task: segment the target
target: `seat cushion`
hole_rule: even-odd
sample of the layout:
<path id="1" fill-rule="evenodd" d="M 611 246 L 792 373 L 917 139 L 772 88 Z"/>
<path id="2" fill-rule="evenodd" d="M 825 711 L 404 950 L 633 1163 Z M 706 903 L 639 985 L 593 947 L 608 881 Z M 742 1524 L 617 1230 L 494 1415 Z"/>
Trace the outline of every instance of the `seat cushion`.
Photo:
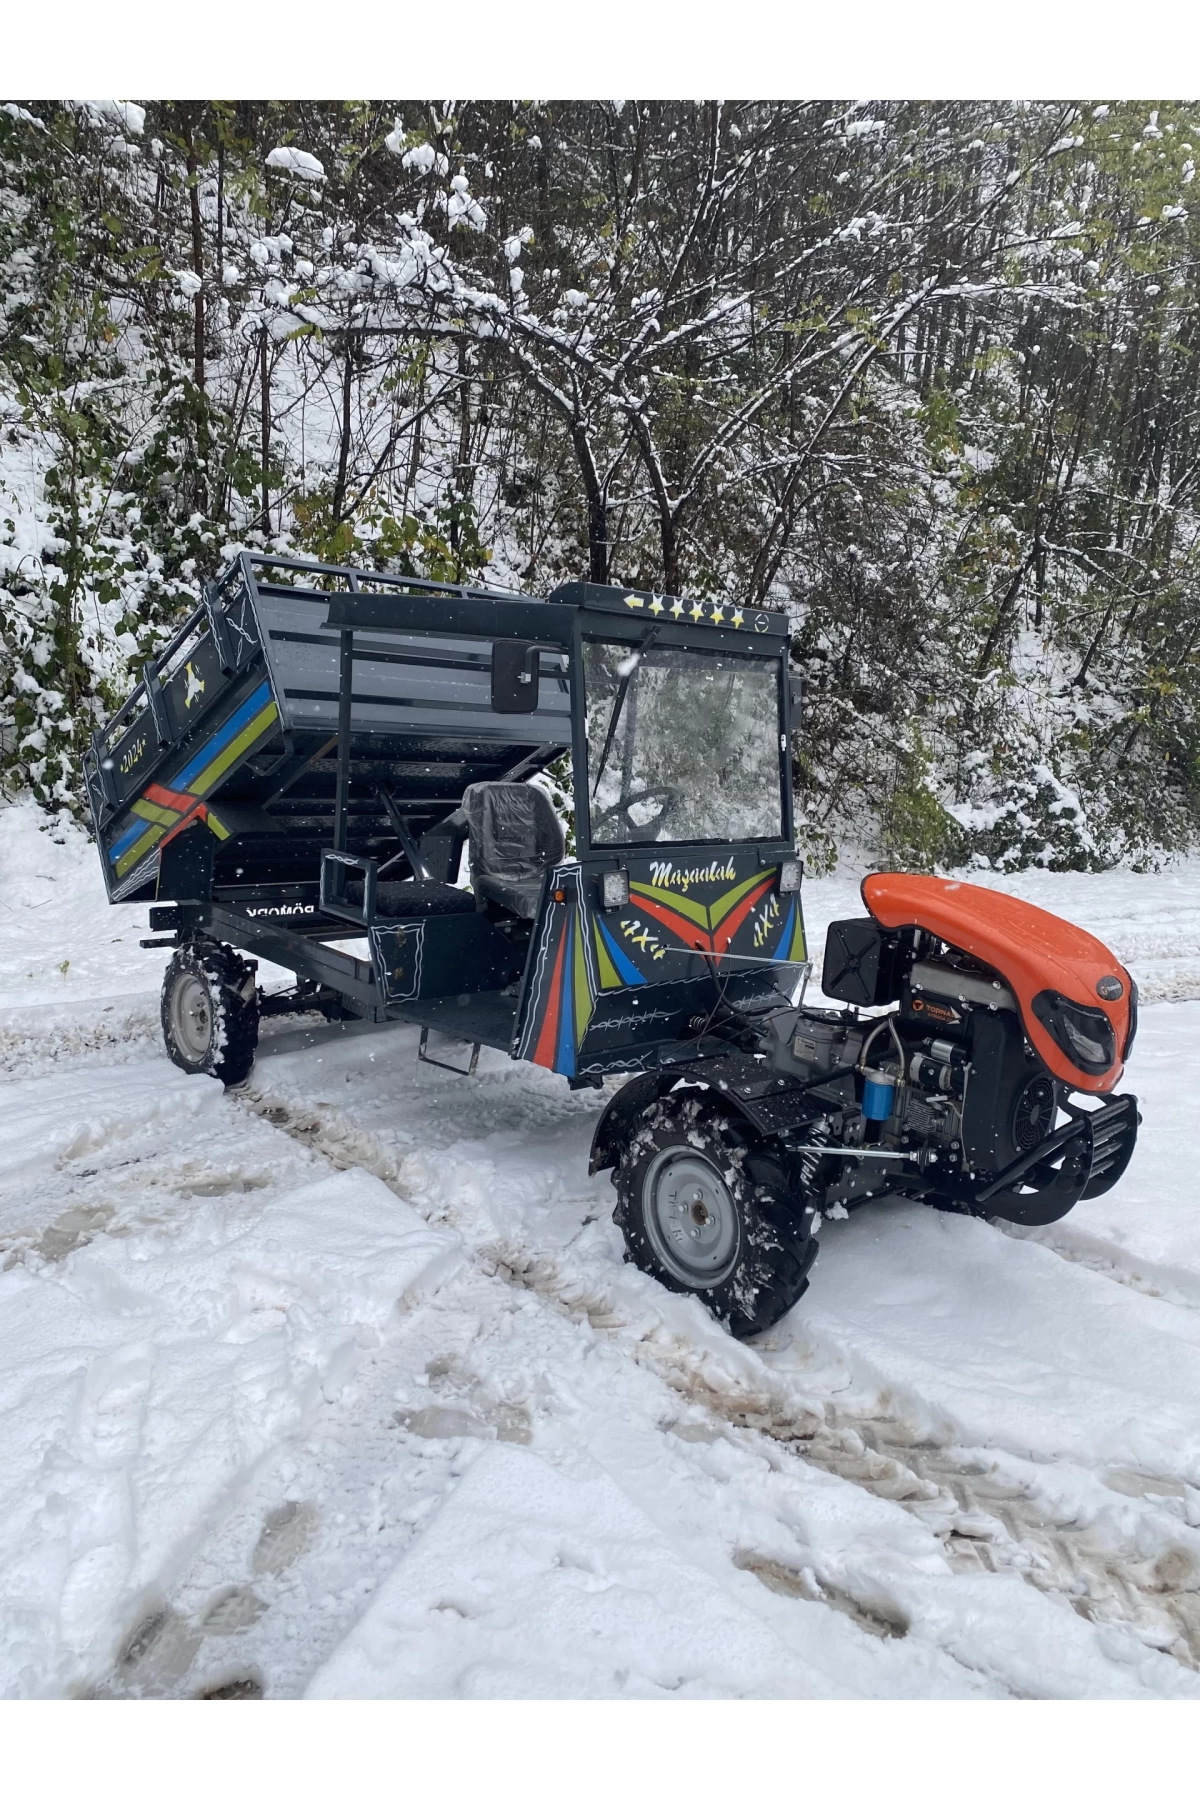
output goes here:
<path id="1" fill-rule="evenodd" d="M 382 881 L 377 883 L 375 897 L 376 916 L 396 919 L 421 918 L 439 915 L 470 913 L 476 910 L 473 893 L 430 880 L 407 881 Z M 350 880 L 346 886 L 346 897 L 353 906 L 362 906 L 364 886 L 363 880 Z"/>
<path id="2" fill-rule="evenodd" d="M 476 892 L 522 919 L 531 920 L 536 919 L 542 888 L 543 876 L 539 875 L 524 879 L 514 879 L 491 875 L 473 875 Z"/>

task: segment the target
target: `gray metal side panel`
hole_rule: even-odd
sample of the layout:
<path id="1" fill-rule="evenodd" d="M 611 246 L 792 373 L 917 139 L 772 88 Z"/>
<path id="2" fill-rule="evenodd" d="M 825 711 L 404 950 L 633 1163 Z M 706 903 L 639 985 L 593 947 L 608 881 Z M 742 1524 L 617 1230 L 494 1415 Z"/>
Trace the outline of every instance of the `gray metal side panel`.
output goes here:
<path id="1" fill-rule="evenodd" d="M 491 645 L 489 641 L 371 633 L 365 630 L 355 633 L 356 652 L 376 647 L 385 654 L 447 659 L 473 666 L 453 667 L 360 658 L 355 663 L 353 725 L 355 732 L 430 735 L 494 742 L 571 744 L 570 692 L 543 668 L 538 712 L 528 715 L 496 715 L 490 705 Z M 337 730 L 339 634 L 321 630 L 328 601 L 271 594 L 259 596 L 259 624 L 269 643 L 276 697 L 286 729 Z"/>

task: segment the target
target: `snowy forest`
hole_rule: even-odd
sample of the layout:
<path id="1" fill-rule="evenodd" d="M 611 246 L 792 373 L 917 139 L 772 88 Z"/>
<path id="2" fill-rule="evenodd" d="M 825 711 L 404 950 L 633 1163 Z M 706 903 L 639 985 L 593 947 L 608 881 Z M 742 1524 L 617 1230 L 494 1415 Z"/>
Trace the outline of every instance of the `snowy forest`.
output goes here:
<path id="1" fill-rule="evenodd" d="M 239 545 L 541 593 L 571 577 L 734 600 L 788 612 L 805 713 L 794 747 L 799 837 L 813 871 L 829 870 L 848 838 L 911 868 L 1153 868 L 1200 835 L 1200 217 L 1192 203 L 1200 106 L 1172 103 L 23 102 L 0 107 L 0 784 L 78 816 L 82 747 Z"/>

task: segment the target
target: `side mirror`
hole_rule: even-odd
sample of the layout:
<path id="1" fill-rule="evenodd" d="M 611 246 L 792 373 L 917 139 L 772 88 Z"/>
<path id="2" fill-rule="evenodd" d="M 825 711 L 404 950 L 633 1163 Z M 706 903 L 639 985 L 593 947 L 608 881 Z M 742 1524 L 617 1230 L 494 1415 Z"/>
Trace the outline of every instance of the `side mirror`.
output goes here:
<path id="1" fill-rule="evenodd" d="M 491 707 L 494 712 L 506 714 L 527 714 L 535 712 L 539 705 L 539 654 L 537 646 L 523 640 L 496 640 L 492 646 L 491 689 Z"/>

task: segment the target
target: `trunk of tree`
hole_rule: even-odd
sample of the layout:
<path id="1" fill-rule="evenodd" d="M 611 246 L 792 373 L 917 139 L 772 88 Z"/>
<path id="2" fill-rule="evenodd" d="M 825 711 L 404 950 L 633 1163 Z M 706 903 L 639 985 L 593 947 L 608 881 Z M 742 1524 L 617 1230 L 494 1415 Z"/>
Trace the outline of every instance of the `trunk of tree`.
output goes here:
<path id="1" fill-rule="evenodd" d="M 589 568 L 589 581 L 603 586 L 609 582 L 608 510 L 604 489 L 597 487 L 594 493 L 588 494 Z"/>
<path id="2" fill-rule="evenodd" d="M 976 680 L 981 679 L 988 669 L 1025 578 L 1034 560 L 1035 550 L 1031 548 L 1015 572 L 1001 599 L 975 670 Z"/>
<path id="3" fill-rule="evenodd" d="M 352 412 L 354 360 L 351 337 L 346 337 L 343 373 L 339 449 L 337 470 L 332 498 L 332 516 L 334 524 L 341 523 L 346 495 L 347 477 L 352 425 Z"/>
<path id="4" fill-rule="evenodd" d="M 673 514 L 665 513 L 660 517 L 660 534 L 663 569 L 663 593 L 676 597 L 682 594 L 682 580 L 677 522 Z"/>
<path id="5" fill-rule="evenodd" d="M 269 476 L 270 433 L 271 429 L 270 384 L 268 349 L 269 335 L 265 324 L 260 336 L 260 432 L 261 526 L 264 537 L 269 538 L 271 530 Z"/>
<path id="6" fill-rule="evenodd" d="M 602 585 L 608 584 L 608 557 L 607 490 L 600 478 L 586 424 L 577 417 L 571 420 L 570 431 L 584 487 L 588 516 L 589 581 Z"/>
<path id="7" fill-rule="evenodd" d="M 457 364 L 461 385 L 459 395 L 459 431 L 457 473 L 457 491 L 464 500 L 470 497 L 473 485 L 472 452 L 472 426 L 469 384 L 467 378 L 469 371 L 468 349 L 465 342 L 459 342 Z"/>
<path id="8" fill-rule="evenodd" d="M 217 162 L 217 203 L 215 271 L 219 294 L 224 284 L 224 210 L 225 149 L 223 140 L 218 143 Z"/>
<path id="9" fill-rule="evenodd" d="M 190 212 L 192 267 L 199 284 L 193 298 L 193 379 L 198 397 L 197 435 L 198 467 L 196 483 L 197 511 L 207 511 L 207 478 L 208 444 L 206 380 L 206 339 L 203 236 L 199 189 L 199 167 L 195 145 L 194 126 L 189 118 L 185 136 L 185 158 Z"/>

